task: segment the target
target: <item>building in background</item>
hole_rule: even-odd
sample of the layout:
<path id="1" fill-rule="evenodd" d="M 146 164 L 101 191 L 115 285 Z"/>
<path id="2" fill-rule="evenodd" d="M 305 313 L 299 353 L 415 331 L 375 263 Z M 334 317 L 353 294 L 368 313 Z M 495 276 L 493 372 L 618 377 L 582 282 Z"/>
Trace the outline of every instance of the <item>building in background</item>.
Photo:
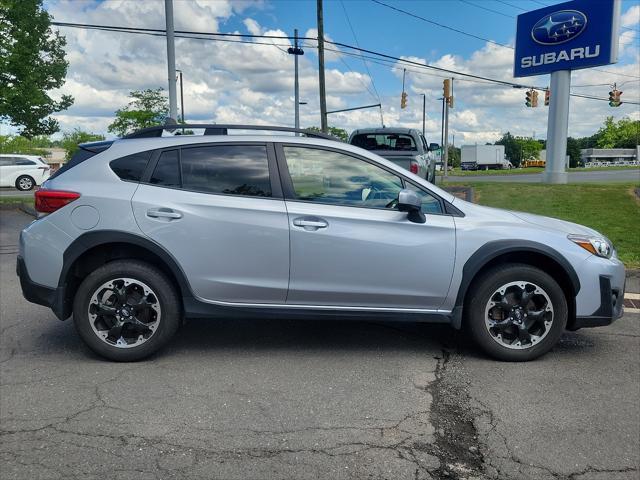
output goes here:
<path id="1" fill-rule="evenodd" d="M 589 149 L 581 149 L 581 159 L 585 166 L 585 167 L 608 166 L 633 165 L 640 165 L 640 144 L 634 149 L 621 149 L 617 148 L 605 149 L 587 148 Z"/>

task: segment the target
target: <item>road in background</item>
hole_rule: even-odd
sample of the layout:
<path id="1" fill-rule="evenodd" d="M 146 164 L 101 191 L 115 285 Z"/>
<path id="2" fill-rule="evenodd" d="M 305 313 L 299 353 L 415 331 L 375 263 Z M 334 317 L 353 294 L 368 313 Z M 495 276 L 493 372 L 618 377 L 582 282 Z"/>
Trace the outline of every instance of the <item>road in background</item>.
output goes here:
<path id="1" fill-rule="evenodd" d="M 33 196 L 34 194 L 34 190 L 28 191 L 20 191 L 14 188 L 8 188 L 2 187 L 4 188 L 0 188 L 0 197 L 4 196 L 15 197 L 26 197 Z"/>
<path id="2" fill-rule="evenodd" d="M 595 183 L 620 182 L 640 181 L 640 170 L 615 170 L 609 171 L 600 170 L 591 172 L 587 171 L 573 172 L 569 171 L 568 176 L 569 183 L 576 183 L 591 182 Z M 465 183 L 470 182 L 497 182 L 530 183 L 538 183 L 542 181 L 542 173 L 536 174 L 511 174 L 451 176 L 447 177 L 447 182 Z M 442 177 L 438 177 L 435 183 L 440 184 Z"/>
<path id="3" fill-rule="evenodd" d="M 627 315 L 610 327 L 566 334 L 550 355 L 531 363 L 504 363 L 488 360 L 451 328 L 426 324 L 344 321 L 203 320 L 187 322 L 167 349 L 150 359 L 135 363 L 112 363 L 95 356 L 81 343 L 70 320 L 61 323 L 48 309 L 24 301 L 15 273 L 19 229 L 33 219 L 16 211 L 0 211 L 0 453 L 3 479 L 129 478 L 252 479 L 375 479 L 626 480 L 637 479 L 640 462 L 639 376 L 640 356 L 639 315 Z"/>

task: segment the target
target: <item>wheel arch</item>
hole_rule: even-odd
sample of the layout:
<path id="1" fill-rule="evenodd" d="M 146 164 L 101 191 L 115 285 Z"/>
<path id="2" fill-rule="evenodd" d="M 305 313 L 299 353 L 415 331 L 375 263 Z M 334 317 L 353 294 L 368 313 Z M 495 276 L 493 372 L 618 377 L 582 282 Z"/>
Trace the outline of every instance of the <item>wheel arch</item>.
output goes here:
<path id="1" fill-rule="evenodd" d="M 463 268 L 462 279 L 456 299 L 452 324 L 456 328 L 461 328 L 464 307 L 470 287 L 481 274 L 489 269 L 501 264 L 514 263 L 520 263 L 527 264 L 540 269 L 551 275 L 559 284 L 565 294 L 569 310 L 568 329 L 575 318 L 575 298 L 581 288 L 578 276 L 573 267 L 564 256 L 549 246 L 536 242 L 524 240 L 520 241 L 506 240 L 500 240 L 487 243 L 477 250 L 466 262 Z"/>
<path id="2" fill-rule="evenodd" d="M 77 238 L 65 251 L 63 257 L 63 268 L 60 274 L 58 285 L 58 290 L 63 292 L 61 310 L 58 316 L 62 318 L 68 318 L 71 314 L 75 293 L 79 285 L 86 276 L 100 266 L 115 260 L 130 258 L 146 261 L 158 268 L 167 276 L 179 293 L 184 311 L 184 298 L 193 296 L 186 276 L 177 262 L 163 247 L 148 239 L 138 235 L 115 231 L 97 231 L 86 233 Z"/>

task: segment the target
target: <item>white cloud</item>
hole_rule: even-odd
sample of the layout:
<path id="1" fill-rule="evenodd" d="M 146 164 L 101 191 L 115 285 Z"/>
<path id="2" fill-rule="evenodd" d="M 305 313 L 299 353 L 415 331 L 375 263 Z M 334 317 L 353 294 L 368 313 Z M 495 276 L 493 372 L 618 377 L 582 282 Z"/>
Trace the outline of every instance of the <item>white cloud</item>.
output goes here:
<path id="1" fill-rule="evenodd" d="M 176 39 L 176 64 L 184 73 L 185 110 L 188 121 L 293 125 L 293 57 L 285 52 L 291 43 L 283 29 L 262 25 L 251 15 L 264 6 L 262 1 L 217 0 L 174 2 L 176 30 L 229 31 L 223 27 L 233 18 L 240 21 L 240 33 L 273 35 L 280 38 L 256 40 L 268 45 Z M 103 132 L 112 120 L 114 111 L 126 105 L 128 92 L 135 89 L 167 87 L 166 44 L 164 37 L 159 37 L 70 29 L 64 29 L 70 66 L 67 82 L 56 94 L 69 93 L 75 97 L 75 103 L 68 111 L 56 116 L 65 130 L 76 127 Z M 456 144 L 492 141 L 508 130 L 517 135 L 545 137 L 548 110 L 543 107 L 533 109 L 524 107 L 525 91 L 466 78 L 457 78 L 454 82 L 455 106 L 450 115 L 450 132 L 456 135 Z M 380 89 L 385 125 L 422 128 L 422 93 L 426 94 L 428 141 L 440 141 L 442 81 L 449 74 L 408 66 L 407 71 L 408 108 L 401 110 L 399 84 Z M 164 4 L 162 0 L 94 2 L 74 0 L 53 2 L 48 9 L 58 21 L 164 28 Z M 588 69 L 573 72 L 574 92 L 606 98 L 610 83 L 617 81 L 625 101 L 640 100 L 640 82 L 624 75 L 640 76 L 637 33 L 622 29 L 620 55 L 621 63 L 600 68 L 614 74 Z M 548 85 L 548 76 L 513 79 L 513 50 L 488 43 L 466 56 L 447 54 L 432 58 L 404 57 L 416 62 L 503 80 L 544 86 Z M 327 105 L 330 110 L 372 103 L 372 81 L 366 73 L 350 71 L 344 61 L 362 69 L 362 64 L 336 52 L 326 52 Z M 576 136 L 590 135 L 601 125 L 607 115 L 639 117 L 638 106 L 625 103 L 619 108 L 610 108 L 605 102 L 571 98 L 570 134 Z M 302 126 L 319 125 L 318 73 L 313 41 L 304 41 L 305 55 L 299 58 L 301 100 L 308 103 L 300 108 Z M 331 114 L 329 123 L 349 130 L 382 124 L 378 108 Z M 633 6 L 623 13 L 622 24 L 628 26 L 639 25 L 640 7 Z M 390 68 L 399 80 L 402 74 L 402 67 Z M 308 29 L 303 36 L 316 37 L 316 29 Z"/>

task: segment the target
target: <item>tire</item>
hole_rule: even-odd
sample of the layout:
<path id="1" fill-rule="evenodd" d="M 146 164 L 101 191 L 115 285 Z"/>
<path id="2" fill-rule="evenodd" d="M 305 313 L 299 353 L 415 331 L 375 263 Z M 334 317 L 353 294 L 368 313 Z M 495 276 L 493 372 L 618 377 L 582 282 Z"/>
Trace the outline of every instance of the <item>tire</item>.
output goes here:
<path id="1" fill-rule="evenodd" d="M 509 264 L 498 266 L 482 274 L 470 287 L 465 304 L 465 325 L 474 341 L 485 353 L 496 359 L 506 361 L 527 361 L 532 360 L 546 353 L 556 344 L 566 327 L 568 314 L 567 300 L 562 289 L 552 277 L 540 269 L 524 264 Z"/>
<path id="2" fill-rule="evenodd" d="M 73 318 L 76 329 L 89 348 L 99 355 L 111 360 L 124 362 L 141 360 L 160 350 L 172 337 L 178 329 L 181 319 L 181 308 L 179 298 L 174 287 L 167 277 L 158 269 L 144 262 L 133 260 L 117 260 L 101 266 L 85 278 L 78 289 L 74 299 Z"/>
<path id="3" fill-rule="evenodd" d="M 33 189 L 36 183 L 32 177 L 28 175 L 21 175 L 16 179 L 15 186 L 17 190 L 22 191 L 28 191 Z"/>

